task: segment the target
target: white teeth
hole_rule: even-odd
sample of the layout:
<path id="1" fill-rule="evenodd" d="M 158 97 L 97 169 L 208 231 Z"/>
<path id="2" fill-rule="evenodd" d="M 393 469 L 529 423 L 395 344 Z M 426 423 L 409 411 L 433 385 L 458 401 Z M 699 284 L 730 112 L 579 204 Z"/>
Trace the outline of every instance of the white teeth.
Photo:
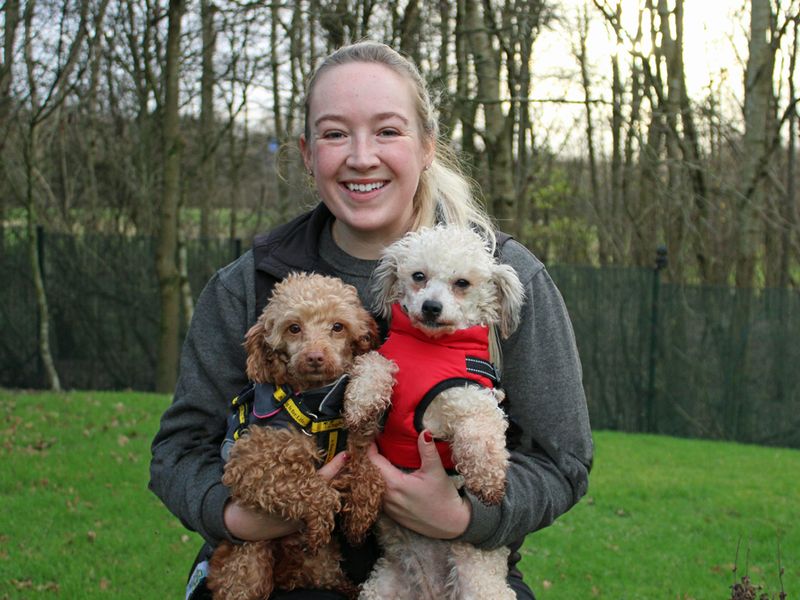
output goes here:
<path id="1" fill-rule="evenodd" d="M 360 192 L 367 192 L 382 188 L 386 184 L 383 182 L 374 182 L 376 183 L 363 184 L 359 184 L 349 183 L 345 184 L 347 188 L 351 191 Z"/>

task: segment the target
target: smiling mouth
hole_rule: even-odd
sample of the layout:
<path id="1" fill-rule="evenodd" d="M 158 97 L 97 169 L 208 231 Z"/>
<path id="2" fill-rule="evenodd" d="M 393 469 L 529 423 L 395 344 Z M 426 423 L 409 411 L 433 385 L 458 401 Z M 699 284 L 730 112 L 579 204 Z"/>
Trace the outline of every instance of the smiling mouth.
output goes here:
<path id="1" fill-rule="evenodd" d="M 357 192 L 364 193 L 373 191 L 379 189 L 383 188 L 386 184 L 385 180 L 384 182 L 376 182 L 364 184 L 354 183 L 345 183 L 344 185 L 349 191 L 353 192 Z"/>

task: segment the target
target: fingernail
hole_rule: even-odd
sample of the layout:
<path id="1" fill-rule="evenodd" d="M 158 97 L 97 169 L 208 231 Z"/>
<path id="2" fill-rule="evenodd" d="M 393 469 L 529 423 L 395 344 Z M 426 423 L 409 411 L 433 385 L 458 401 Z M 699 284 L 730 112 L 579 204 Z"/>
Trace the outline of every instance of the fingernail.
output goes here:
<path id="1" fill-rule="evenodd" d="M 425 442 L 430 444 L 433 440 L 432 434 L 428 431 L 427 430 L 423 432 L 423 437 Z"/>
<path id="2" fill-rule="evenodd" d="M 350 456 L 349 453 L 345 452 L 343 452 L 343 460 L 346 462 L 350 460 Z"/>

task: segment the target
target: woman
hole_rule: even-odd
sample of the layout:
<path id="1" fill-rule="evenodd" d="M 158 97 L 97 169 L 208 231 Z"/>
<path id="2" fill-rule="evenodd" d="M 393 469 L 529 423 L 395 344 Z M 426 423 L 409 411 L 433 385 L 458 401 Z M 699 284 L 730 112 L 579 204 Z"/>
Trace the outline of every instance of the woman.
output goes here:
<path id="1" fill-rule="evenodd" d="M 223 466 L 219 451 L 230 399 L 246 384 L 242 338 L 256 318 L 270 285 L 291 271 L 304 270 L 336 275 L 357 288 L 366 307 L 372 305 L 368 281 L 382 250 L 410 230 L 441 221 L 475 227 L 493 244 L 496 238 L 490 221 L 473 199 L 469 184 L 455 167 L 447 148 L 438 143 L 436 118 L 424 81 L 412 64 L 383 43 L 363 42 L 339 49 L 320 64 L 308 83 L 305 102 L 305 128 L 299 142 L 305 165 L 313 177 L 321 203 L 311 211 L 257 239 L 252 250 L 214 276 L 200 297 L 183 351 L 181 370 L 173 404 L 165 413 L 152 447 L 151 488 L 188 528 L 199 532 L 212 546 L 223 539 L 250 540 L 274 538 L 296 530 L 300 525 L 240 507 L 220 482 Z M 572 331 L 561 297 L 541 263 L 513 239 L 499 249 L 500 260 L 514 267 L 526 288 L 526 302 L 519 330 L 502 344 L 503 386 L 509 399 L 510 417 L 521 429 L 512 448 L 506 495 L 500 506 L 488 507 L 469 495 L 461 496 L 446 475 L 432 445 L 421 440 L 424 468 L 412 473 L 402 473 L 376 456 L 374 460 L 388 483 L 384 511 L 399 523 L 430 537 L 458 539 L 488 548 L 510 545 L 516 551 L 527 533 L 545 526 L 572 507 L 586 491 L 592 456 L 592 445 L 579 362 Z M 351 574 L 357 579 L 364 576 L 375 557 L 373 548 L 352 555 Z M 520 555 L 512 551 L 510 583 L 520 598 L 534 598 L 514 566 Z M 327 591 L 302 591 L 273 598 L 335 598 Z M 319 471 L 322 476 L 332 478 L 343 463 L 339 456 Z"/>

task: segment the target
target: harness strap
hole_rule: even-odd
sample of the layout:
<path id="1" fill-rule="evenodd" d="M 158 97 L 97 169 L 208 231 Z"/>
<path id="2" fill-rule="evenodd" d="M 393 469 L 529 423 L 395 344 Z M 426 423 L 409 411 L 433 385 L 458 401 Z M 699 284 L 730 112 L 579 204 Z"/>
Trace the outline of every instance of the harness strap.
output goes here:
<path id="1" fill-rule="evenodd" d="M 425 394 L 416 407 L 414 414 L 414 427 L 418 433 L 424 429 L 423 418 L 426 411 L 432 402 L 438 395 L 447 390 L 456 387 L 462 387 L 469 386 L 484 389 L 486 388 L 478 382 L 468 378 L 457 377 L 446 379 L 441 381 L 435 385 Z"/>
<path id="2" fill-rule="evenodd" d="M 494 387 L 500 387 L 499 373 L 493 363 L 480 358 L 468 356 L 466 358 L 466 368 L 467 372 L 485 377 L 491 381 Z"/>
<path id="3" fill-rule="evenodd" d="M 348 378 L 344 376 L 333 384 L 324 388 L 296 394 L 287 386 L 272 386 L 260 383 L 257 391 L 255 383 L 250 385 L 231 401 L 232 413 L 229 418 L 228 434 L 223 442 L 222 453 L 226 461 L 231 446 L 253 424 L 277 427 L 295 427 L 307 435 L 316 437 L 318 446 L 325 452 L 324 463 L 329 462 L 338 450 L 342 450 L 346 435 L 344 431 L 344 420 L 340 415 L 344 389 Z M 309 409 L 303 402 L 304 394 L 313 399 L 323 397 L 316 412 Z"/>

